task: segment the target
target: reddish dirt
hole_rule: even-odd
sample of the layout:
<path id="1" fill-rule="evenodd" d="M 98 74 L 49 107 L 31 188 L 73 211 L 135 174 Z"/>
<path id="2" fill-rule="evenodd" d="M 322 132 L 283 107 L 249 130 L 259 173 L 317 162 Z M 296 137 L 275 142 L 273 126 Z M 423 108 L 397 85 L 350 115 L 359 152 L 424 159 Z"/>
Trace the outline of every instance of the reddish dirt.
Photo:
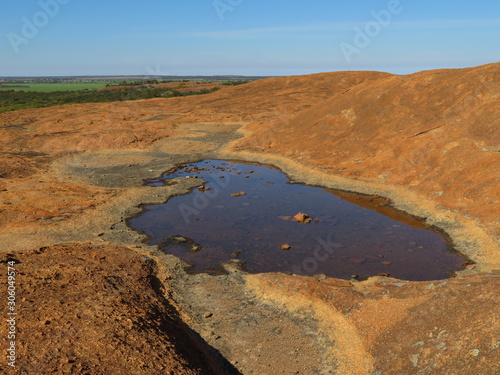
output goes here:
<path id="1" fill-rule="evenodd" d="M 115 246 L 97 246 L 89 244 L 74 244 L 45 248 L 31 252 L 18 253 L 10 257 L 2 254 L 2 265 L 15 258 L 18 286 L 17 294 L 22 297 L 17 302 L 18 319 L 17 332 L 19 337 L 17 349 L 17 368 L 21 374 L 200 374 L 224 372 L 222 365 L 217 363 L 214 355 L 181 320 L 176 311 L 164 297 L 160 282 L 156 279 L 153 261 L 126 248 Z M 1 373 L 8 373 L 3 355 Z"/>

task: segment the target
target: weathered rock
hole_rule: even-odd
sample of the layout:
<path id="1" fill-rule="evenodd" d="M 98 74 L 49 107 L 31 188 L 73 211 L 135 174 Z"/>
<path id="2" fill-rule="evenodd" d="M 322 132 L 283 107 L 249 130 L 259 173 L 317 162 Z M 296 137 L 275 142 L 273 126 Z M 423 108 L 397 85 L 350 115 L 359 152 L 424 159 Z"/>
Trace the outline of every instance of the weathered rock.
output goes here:
<path id="1" fill-rule="evenodd" d="M 310 216 L 306 214 L 299 212 L 301 213 L 296 214 L 293 218 L 293 220 L 298 222 L 301 223 L 310 223 L 311 221 Z"/>
<path id="2" fill-rule="evenodd" d="M 158 282 L 153 261 L 126 247 L 112 245 L 66 244 L 33 251 L 17 253 L 9 259 L 16 259 L 16 267 L 22 274 L 22 294 L 18 295 L 23 317 L 17 323 L 20 339 L 17 348 L 16 367 L 26 373 L 35 374 L 63 373 L 97 375 L 103 374 L 158 375 L 173 372 L 180 375 L 223 373 L 228 363 L 217 363 L 209 346 L 195 335 L 187 326 L 178 324 L 180 317 L 167 298 L 157 290 Z M 0 254 L 2 264 L 8 256 Z M 2 368 L 8 367 L 3 361 Z"/>
<path id="3" fill-rule="evenodd" d="M 238 193 L 235 193 L 231 194 L 231 197 L 236 197 L 246 195 L 246 193 L 242 191 Z"/>

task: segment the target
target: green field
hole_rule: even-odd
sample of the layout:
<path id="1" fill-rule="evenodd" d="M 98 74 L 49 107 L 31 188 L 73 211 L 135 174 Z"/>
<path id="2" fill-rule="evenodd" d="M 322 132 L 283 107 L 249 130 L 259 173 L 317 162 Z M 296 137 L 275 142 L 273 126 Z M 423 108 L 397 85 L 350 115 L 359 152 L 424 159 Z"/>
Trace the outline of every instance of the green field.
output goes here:
<path id="1" fill-rule="evenodd" d="M 6 86 L 0 86 L 0 90 L 30 91 L 37 92 L 69 91 L 88 90 L 100 89 L 105 87 L 107 83 L 5 83 Z M 23 86 L 21 87 L 11 87 L 13 86 Z"/>

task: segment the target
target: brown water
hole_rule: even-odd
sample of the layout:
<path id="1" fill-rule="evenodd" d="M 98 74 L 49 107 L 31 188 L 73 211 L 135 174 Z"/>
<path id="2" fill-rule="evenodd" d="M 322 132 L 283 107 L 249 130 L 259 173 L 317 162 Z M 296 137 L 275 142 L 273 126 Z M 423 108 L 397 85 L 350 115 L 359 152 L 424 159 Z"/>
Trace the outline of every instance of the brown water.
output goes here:
<path id="1" fill-rule="evenodd" d="M 207 272 L 217 274 L 221 268 L 217 266 L 232 259 L 243 260 L 245 269 L 251 273 L 274 272 L 289 272 L 302 275 L 324 274 L 331 277 L 346 278 L 357 275 L 361 278 L 382 274 L 409 280 L 434 280 L 451 277 L 454 271 L 463 268 L 464 259 L 450 251 L 447 241 L 440 235 L 426 228 L 423 223 L 388 208 L 384 199 L 341 193 L 344 199 L 329 191 L 321 188 L 289 183 L 287 176 L 278 170 L 269 167 L 216 160 L 205 160 L 200 162 L 188 164 L 149 182 L 149 185 L 161 185 L 175 178 L 197 177 L 206 181 L 205 191 L 195 190 L 188 194 L 171 198 L 165 204 L 148 206 L 140 216 L 129 220 L 130 227 L 149 235 L 149 244 L 158 245 L 165 252 L 175 255 L 192 265 L 191 273 Z M 290 218 L 301 212 L 307 214 L 312 222 L 300 223 Z M 385 215 L 368 208 L 370 205 L 384 211 Z"/>

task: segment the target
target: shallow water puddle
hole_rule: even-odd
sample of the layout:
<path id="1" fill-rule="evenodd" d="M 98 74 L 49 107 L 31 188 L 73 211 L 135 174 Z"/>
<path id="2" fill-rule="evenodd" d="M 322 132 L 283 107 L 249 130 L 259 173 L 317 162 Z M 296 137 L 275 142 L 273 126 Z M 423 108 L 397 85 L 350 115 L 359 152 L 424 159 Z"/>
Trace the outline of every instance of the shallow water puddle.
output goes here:
<path id="1" fill-rule="evenodd" d="M 326 189 L 290 183 L 286 175 L 278 170 L 264 166 L 212 160 L 206 160 L 188 164 L 147 183 L 151 185 L 161 185 L 175 178 L 198 178 L 208 182 L 189 194 L 170 198 L 166 204 L 147 206 L 141 215 L 129 220 L 130 227 L 149 235 L 149 244 L 159 245 L 163 251 L 177 256 L 192 265 L 191 273 L 206 272 L 216 274 L 221 272 L 220 264 L 235 259 L 243 261 L 245 270 L 252 273 L 271 272 L 289 272 L 302 275 L 324 274 L 331 277 L 346 278 L 357 275 L 361 278 L 381 274 L 409 280 L 431 280 L 449 278 L 455 270 L 463 269 L 464 259 L 450 251 L 445 239 L 416 220 L 386 207 L 387 203 L 383 198 L 363 197 L 352 194 L 339 193 L 343 198 Z M 368 208 L 370 206 L 386 211 L 385 215 Z"/>

